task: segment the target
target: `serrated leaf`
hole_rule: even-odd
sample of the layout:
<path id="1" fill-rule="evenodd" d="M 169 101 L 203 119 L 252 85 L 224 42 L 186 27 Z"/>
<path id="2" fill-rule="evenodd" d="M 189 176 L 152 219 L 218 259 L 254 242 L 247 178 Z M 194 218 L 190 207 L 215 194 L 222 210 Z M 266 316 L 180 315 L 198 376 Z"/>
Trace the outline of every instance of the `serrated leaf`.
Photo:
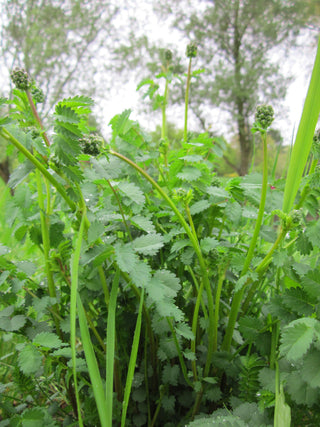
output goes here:
<path id="1" fill-rule="evenodd" d="M 177 365 L 172 365 L 174 366 L 169 365 L 165 365 L 163 369 L 162 376 L 162 380 L 165 384 L 169 384 L 175 386 L 179 385 L 178 384 L 178 379 L 180 372 L 179 366 Z"/>
<path id="2" fill-rule="evenodd" d="M 128 182 L 119 182 L 117 186 L 120 190 L 123 193 L 134 202 L 138 204 L 139 205 L 144 205 L 145 201 L 145 197 L 143 193 L 140 188 L 135 185 L 134 183 Z"/>
<path id="3" fill-rule="evenodd" d="M 41 365 L 42 360 L 42 356 L 40 352 L 31 344 L 27 344 L 20 352 L 18 356 L 18 364 L 23 373 L 27 375 L 31 375 L 36 373 Z"/>
<path id="4" fill-rule="evenodd" d="M 83 107 L 87 107 L 93 105 L 94 103 L 93 99 L 89 97 L 85 96 L 81 95 L 83 96 L 76 95 L 78 96 L 63 99 L 59 104 L 63 106 L 66 106 L 71 108 L 76 107 L 76 108 Z"/>
<path id="5" fill-rule="evenodd" d="M 314 329 L 318 321 L 313 318 L 301 318 L 292 322 L 286 327 L 284 329 L 281 337 L 280 354 L 285 357 L 289 361 L 296 361 L 302 358 L 303 355 L 307 352 L 310 347 L 314 337 L 315 333 Z"/>
<path id="6" fill-rule="evenodd" d="M 55 112 L 54 116 L 56 121 L 74 124 L 78 124 L 79 122 L 79 117 L 75 111 L 69 107 L 65 105 L 58 104 L 55 108 Z"/>
<path id="7" fill-rule="evenodd" d="M 219 241 L 213 237 L 204 237 L 200 242 L 200 246 L 203 252 L 207 254 L 208 253 L 219 245 Z"/>
<path id="8" fill-rule="evenodd" d="M 301 288 L 297 287 L 298 288 L 291 288 L 286 291 L 283 299 L 283 303 L 288 309 L 296 312 L 300 315 L 305 317 L 309 316 L 313 313 L 314 309 L 314 301 Z"/>
<path id="9" fill-rule="evenodd" d="M 189 325 L 185 323 L 180 323 L 174 327 L 177 334 L 187 339 L 188 340 L 192 340 L 194 339 L 194 335 Z"/>
<path id="10" fill-rule="evenodd" d="M 91 222 L 88 232 L 88 244 L 89 244 L 97 240 L 104 232 L 104 225 L 102 222 L 95 220 Z"/>
<path id="11" fill-rule="evenodd" d="M 189 239 L 182 239 L 173 243 L 172 247 L 171 248 L 170 252 L 173 253 L 177 252 L 184 248 L 184 247 L 192 245 Z"/>
<path id="12" fill-rule="evenodd" d="M 204 211 L 209 208 L 212 204 L 207 200 L 204 199 L 194 203 L 191 207 L 190 205 L 190 212 L 192 215 L 197 214 Z"/>
<path id="13" fill-rule="evenodd" d="M 205 189 L 207 190 L 206 191 L 209 195 L 213 196 L 218 199 L 225 199 L 230 197 L 229 193 L 225 190 L 223 188 L 217 187 L 209 187 Z"/>
<path id="14" fill-rule="evenodd" d="M 60 348 L 62 344 L 62 342 L 58 336 L 56 334 L 48 332 L 42 332 L 38 334 L 37 334 L 35 338 L 33 339 L 33 343 L 42 347 L 51 348 Z"/>
<path id="15" fill-rule="evenodd" d="M 130 273 L 134 268 L 138 260 L 138 258 L 134 250 L 130 244 L 125 245 L 118 243 L 114 246 L 115 251 L 116 261 L 120 269 L 121 270 L 125 272 Z"/>
<path id="16" fill-rule="evenodd" d="M 22 315 L 16 315 L 11 318 L 9 317 L 2 317 L 1 319 L 0 328 L 8 332 L 12 332 L 18 330 L 24 326 L 26 322 L 26 316 Z"/>
<path id="17" fill-rule="evenodd" d="M 319 368 L 320 364 L 320 352 L 317 350 L 313 350 L 307 354 L 303 361 L 303 364 L 301 374 L 305 381 L 313 388 L 320 387 L 320 372 Z"/>
<path id="18" fill-rule="evenodd" d="M 146 287 L 149 282 L 151 279 L 151 269 L 149 265 L 141 260 L 137 260 L 135 264 L 134 263 L 134 267 L 130 272 L 130 277 L 135 285 L 139 287 Z"/>
<path id="19" fill-rule="evenodd" d="M 109 124 L 110 124 L 113 130 L 117 135 L 124 134 L 128 132 L 132 126 L 132 121 L 130 120 L 129 122 L 129 117 L 132 111 L 129 109 L 125 109 L 121 114 L 114 116 L 111 120 Z"/>
<path id="20" fill-rule="evenodd" d="M 259 335 L 259 331 L 262 329 L 263 325 L 262 321 L 258 318 L 254 317 L 246 316 L 245 317 L 241 317 L 239 320 L 239 329 L 241 333 L 245 339 L 251 341 L 255 341 Z"/>
<path id="21" fill-rule="evenodd" d="M 320 237 L 320 221 L 319 219 L 316 223 L 312 224 L 311 224 L 307 227 L 305 232 L 309 240 L 312 244 L 315 248 L 316 247 L 319 245 Z"/>
<path id="22" fill-rule="evenodd" d="M 301 283 L 303 288 L 310 296 L 315 298 L 318 299 L 320 298 L 320 278 L 319 271 L 314 270 L 310 272 L 305 276 L 301 278 Z"/>
<path id="23" fill-rule="evenodd" d="M 190 181 L 194 181 L 200 178 L 201 174 L 201 172 L 198 168 L 190 166 L 185 166 L 180 173 L 176 174 L 178 175 L 176 176 L 182 180 L 190 182 Z"/>
<path id="24" fill-rule="evenodd" d="M 139 253 L 146 255 L 154 256 L 161 248 L 164 244 L 162 235 L 158 234 L 148 234 L 137 238 L 132 242 L 134 250 Z"/>
<path id="25" fill-rule="evenodd" d="M 9 179 L 8 184 L 10 188 L 14 188 L 19 184 L 25 179 L 27 178 L 31 171 L 35 169 L 34 165 L 28 160 L 26 160 L 16 168 L 14 170 L 11 174 Z"/>
<path id="26" fill-rule="evenodd" d="M 148 218 L 141 216 L 135 216 L 131 218 L 130 219 L 131 223 L 138 228 L 149 233 L 155 233 L 155 227 L 151 220 Z"/>

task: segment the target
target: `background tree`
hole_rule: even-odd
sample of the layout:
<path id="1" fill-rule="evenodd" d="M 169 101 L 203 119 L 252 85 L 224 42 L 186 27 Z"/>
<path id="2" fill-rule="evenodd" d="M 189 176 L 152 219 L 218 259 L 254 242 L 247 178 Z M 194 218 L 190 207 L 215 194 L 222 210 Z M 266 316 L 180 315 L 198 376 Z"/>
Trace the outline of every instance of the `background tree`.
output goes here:
<path id="1" fill-rule="evenodd" d="M 250 124 L 256 105 L 262 101 L 268 103 L 284 98 L 288 81 L 280 73 L 280 62 L 276 63 L 271 59 L 277 47 L 293 47 L 300 30 L 305 27 L 316 2 L 272 0 L 204 0 L 199 2 L 197 8 L 191 8 L 188 2 L 161 2 L 158 11 L 167 16 L 174 16 L 173 25 L 191 40 L 196 40 L 199 45 L 199 53 L 209 73 L 201 79 L 197 93 L 197 98 L 193 98 L 194 109 L 203 121 L 205 112 L 201 107 L 202 100 L 207 100 L 210 105 L 216 106 L 228 112 L 235 124 L 240 147 L 240 159 L 237 166 L 237 171 L 241 176 L 247 173 L 252 153 L 252 139 L 250 129 Z"/>
<path id="2" fill-rule="evenodd" d="M 55 103 L 64 96 L 70 96 L 76 93 L 84 93 L 88 95 L 96 95 L 102 86 L 106 87 L 108 83 L 107 76 L 99 72 L 102 66 L 101 55 L 103 51 L 106 61 L 109 55 L 104 48 L 115 38 L 116 32 L 113 22 L 119 10 L 110 0 L 89 1 L 71 0 L 64 1 L 46 0 L 8 0 L 1 3 L 0 49 L 1 57 L 0 67 L 2 78 L 9 75 L 10 71 L 17 66 L 24 68 L 35 79 L 37 84 L 43 91 L 45 95 L 45 102 L 39 106 L 44 118 Z M 9 170 L 7 156 L 0 160 L 0 176 L 7 182 Z M 7 83 L 10 81 L 8 76 Z"/>

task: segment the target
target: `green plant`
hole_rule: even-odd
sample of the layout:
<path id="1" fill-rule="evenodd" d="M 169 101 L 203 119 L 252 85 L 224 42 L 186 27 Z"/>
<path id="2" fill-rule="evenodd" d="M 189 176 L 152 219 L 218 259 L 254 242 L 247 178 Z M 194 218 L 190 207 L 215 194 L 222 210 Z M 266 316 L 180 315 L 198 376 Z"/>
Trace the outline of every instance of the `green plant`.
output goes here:
<path id="1" fill-rule="evenodd" d="M 168 143 L 165 153 L 130 117 L 129 109 L 111 119 L 112 138 L 108 143 L 89 130 L 88 117 L 93 101 L 83 96 L 65 99 L 57 103 L 52 119 L 53 129 L 45 129 L 28 84 L 14 91 L 14 99 L 0 102 L 12 104 L 11 114 L 1 119 L 0 135 L 19 150 L 20 164 L 9 179 L 15 193 L 4 202 L 6 213 L 1 221 L 13 231 L 14 242 L 9 238 L 0 245 L 0 327 L 6 337 L 15 337 L 2 356 L 3 364 L 0 405 L 4 425 L 25 425 L 36 422 L 49 425 L 154 426 L 201 425 L 222 424 L 225 419 L 232 425 L 290 425 L 290 410 L 293 424 L 319 419 L 320 378 L 314 374 L 319 358 L 319 240 L 319 195 L 315 162 L 311 161 L 311 176 L 305 176 L 298 191 L 297 208 L 281 210 L 288 180 L 269 181 L 267 162 L 267 129 L 272 123 L 273 111 L 270 106 L 259 106 L 252 131 L 260 133 L 264 150 L 263 173 L 228 179 L 219 178 L 214 171 L 223 152 L 209 133 L 187 135 L 175 148 Z M 21 260 L 10 256 L 10 245 L 33 245 L 39 257 L 26 250 Z M 162 110 L 162 136 L 166 137 L 166 108 L 169 79 L 165 73 L 165 94 L 159 105 Z M 318 78 L 310 87 L 315 91 L 319 84 Z M 13 399 L 24 403 L 14 407 Z M 296 162 L 294 149 L 290 162 Z M 12 358 L 13 347 L 17 353 L 16 359 Z"/>

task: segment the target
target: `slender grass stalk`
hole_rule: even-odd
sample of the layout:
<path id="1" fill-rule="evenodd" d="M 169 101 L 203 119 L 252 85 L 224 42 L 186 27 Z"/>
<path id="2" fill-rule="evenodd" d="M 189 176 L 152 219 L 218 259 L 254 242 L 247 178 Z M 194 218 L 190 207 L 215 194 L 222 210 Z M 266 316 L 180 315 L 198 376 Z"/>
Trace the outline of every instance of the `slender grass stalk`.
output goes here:
<path id="1" fill-rule="evenodd" d="M 106 410 L 108 417 L 105 424 L 109 427 L 112 427 L 113 403 L 113 389 L 114 367 L 115 343 L 116 332 L 115 317 L 116 313 L 117 297 L 119 285 L 120 273 L 119 267 L 117 268 L 115 276 L 113 282 L 111 290 L 110 299 L 108 308 L 107 329 L 107 339 L 106 370 Z"/>
<path id="2" fill-rule="evenodd" d="M 105 393 L 103 385 L 100 374 L 99 368 L 94 351 L 91 340 L 89 330 L 86 319 L 85 313 L 81 299 L 79 294 L 77 294 L 77 299 L 78 313 L 81 336 L 83 347 L 91 381 L 93 391 L 98 411 L 101 427 L 108 427 L 106 420 L 108 419 L 108 415 L 106 409 L 106 400 Z"/>
<path id="3" fill-rule="evenodd" d="M 246 258 L 244 264 L 240 277 L 244 276 L 248 272 L 249 268 L 254 252 L 261 226 L 264 214 L 264 210 L 266 198 L 267 191 L 268 173 L 268 163 L 267 148 L 266 131 L 261 134 L 263 142 L 263 174 L 261 194 L 259 209 L 254 231 Z M 235 293 L 232 301 L 227 328 L 226 331 L 222 346 L 222 350 L 226 351 L 230 351 L 231 343 L 234 330 L 236 322 L 239 312 L 241 303 L 246 287 L 247 286 L 243 286 L 240 290 Z"/>
<path id="4" fill-rule="evenodd" d="M 77 376 L 76 365 L 76 321 L 77 305 L 78 283 L 79 262 L 84 231 L 85 225 L 85 210 L 82 215 L 82 218 L 75 246 L 74 252 L 71 263 L 71 281 L 70 304 L 70 334 L 72 357 L 73 372 L 74 384 L 77 406 L 79 426 L 83 427 L 83 424 L 81 412 L 81 406 L 80 399 L 78 391 Z"/>
<path id="5" fill-rule="evenodd" d="M 311 147 L 314 133 L 317 122 L 319 118 L 320 108 L 320 36 L 318 42 L 318 47 L 310 82 L 302 113 L 298 130 L 293 148 L 288 170 L 284 192 L 283 206 L 282 210 L 286 213 L 290 212 L 294 203 L 295 198 L 299 188 L 301 179 L 308 157 Z"/>
<path id="6" fill-rule="evenodd" d="M 132 346 L 128 368 L 128 372 L 126 382 L 123 401 L 121 419 L 121 427 L 125 427 L 126 415 L 129 402 L 134 374 L 136 363 L 139 345 L 141 331 L 142 315 L 144 300 L 144 289 L 142 289 L 140 300 L 139 308 L 133 340 Z"/>

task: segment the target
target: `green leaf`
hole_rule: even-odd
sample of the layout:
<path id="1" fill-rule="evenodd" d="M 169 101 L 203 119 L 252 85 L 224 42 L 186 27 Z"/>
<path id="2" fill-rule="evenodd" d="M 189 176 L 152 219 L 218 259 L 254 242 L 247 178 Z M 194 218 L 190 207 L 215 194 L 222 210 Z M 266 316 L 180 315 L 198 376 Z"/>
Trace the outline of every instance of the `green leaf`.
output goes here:
<path id="1" fill-rule="evenodd" d="M 319 300 L 320 296 L 320 277 L 318 269 L 313 271 L 310 271 L 307 275 L 302 278 L 301 279 L 301 283 L 303 288 L 310 296 Z"/>
<path id="2" fill-rule="evenodd" d="M 133 242 L 133 247 L 135 251 L 144 255 L 148 255 L 152 256 L 156 255 L 156 254 L 164 244 L 162 235 L 158 234 L 149 234 L 136 238 Z"/>
<path id="3" fill-rule="evenodd" d="M 189 166 L 185 166 L 180 173 L 177 174 L 177 177 L 185 181 L 191 182 L 189 181 L 194 181 L 200 178 L 201 174 L 201 172 L 198 168 Z"/>
<path id="4" fill-rule="evenodd" d="M 27 344 L 21 351 L 18 356 L 18 365 L 24 374 L 29 375 L 35 374 L 39 369 L 41 365 L 42 361 L 42 356 L 40 352 L 31 344 Z"/>
<path id="5" fill-rule="evenodd" d="M 165 365 L 163 369 L 162 376 L 162 380 L 164 383 L 165 384 L 169 384 L 173 386 L 177 386 L 178 384 L 178 379 L 180 372 L 180 370 L 178 365 L 172 365 L 174 366 L 169 365 Z"/>
<path id="6" fill-rule="evenodd" d="M 121 270 L 125 272 L 130 273 L 134 268 L 137 263 L 138 259 L 138 258 L 134 250 L 130 244 L 126 244 L 126 245 L 119 243 L 117 243 L 114 247 L 115 251 L 116 261 L 120 269 Z"/>
<path id="7" fill-rule="evenodd" d="M 42 347 L 51 348 L 60 348 L 62 344 L 62 342 L 58 336 L 56 334 L 48 332 L 42 332 L 38 334 L 37 334 L 35 338 L 33 339 L 33 343 Z"/>
<path id="8" fill-rule="evenodd" d="M 283 356 L 289 361 L 297 361 L 303 357 L 310 347 L 314 337 L 315 333 L 314 329 L 318 322 L 315 318 L 301 318 L 291 322 L 288 326 L 284 328 L 281 338 L 280 353 Z"/>
<path id="9" fill-rule="evenodd" d="M 291 288 L 286 291 L 283 299 L 283 303 L 287 308 L 296 312 L 300 315 L 304 317 L 311 316 L 314 310 L 314 299 L 308 295 L 305 291 L 298 287 L 296 288 Z"/>
<path id="10" fill-rule="evenodd" d="M 192 340 L 194 339 L 194 335 L 189 325 L 185 323 L 180 323 L 174 327 L 177 334 L 187 339 L 188 340 Z"/>
<path id="11" fill-rule="evenodd" d="M 320 239 L 320 220 L 318 220 L 318 221 L 314 223 L 309 225 L 306 229 L 306 234 L 308 238 L 308 239 L 312 244 L 314 247 L 318 247 Z"/>
<path id="12" fill-rule="evenodd" d="M 104 225 L 102 222 L 95 220 L 91 222 L 88 232 L 88 244 L 90 244 L 96 241 L 104 232 Z"/>
<path id="13" fill-rule="evenodd" d="M 206 192 L 210 195 L 215 197 L 214 198 L 218 200 L 222 200 L 226 199 L 230 197 L 229 193 L 225 190 L 221 188 L 217 187 L 210 187 L 206 188 Z"/>
<path id="14" fill-rule="evenodd" d="M 130 199 L 134 202 L 139 205 L 144 205 L 145 201 L 145 197 L 143 193 L 140 188 L 135 185 L 134 183 L 128 182 L 119 182 L 117 186 L 122 193 L 123 193 Z"/>
<path id="15" fill-rule="evenodd" d="M 203 252 L 207 254 L 212 250 L 216 248 L 219 244 L 219 241 L 213 237 L 204 237 L 200 242 L 200 246 Z"/>
<path id="16" fill-rule="evenodd" d="M 131 223 L 138 228 L 149 233 L 155 233 L 155 227 L 151 220 L 148 218 L 141 216 L 135 216 L 131 218 L 130 219 Z"/>
<path id="17" fill-rule="evenodd" d="M 245 339 L 250 341 L 253 342 L 258 339 L 259 334 L 261 329 L 263 328 L 263 324 L 261 320 L 260 319 L 255 317 L 245 316 L 246 317 L 241 317 L 239 320 L 239 329 L 241 333 Z"/>
<path id="18" fill-rule="evenodd" d="M 301 374 L 304 380 L 313 388 L 320 387 L 320 372 L 319 368 L 320 364 L 320 354 L 319 350 L 314 349 L 307 354 L 303 361 L 303 365 L 302 367 Z"/>
<path id="19" fill-rule="evenodd" d="M 204 199 L 197 202 L 196 202 L 191 206 L 190 207 L 190 212 L 192 215 L 197 214 L 206 210 L 213 204 L 208 201 Z"/>
<path id="20" fill-rule="evenodd" d="M 132 121 L 128 119 L 132 111 L 130 109 L 126 109 L 119 115 L 114 116 L 111 120 L 109 124 L 111 125 L 113 131 L 118 135 L 127 133 L 131 128 L 132 126 Z"/>
<path id="21" fill-rule="evenodd" d="M 35 168 L 33 164 L 28 160 L 26 160 L 16 168 L 14 170 L 11 174 L 9 179 L 8 184 L 10 188 L 16 188 L 16 186 L 29 176 L 30 172 L 32 172 Z"/>

